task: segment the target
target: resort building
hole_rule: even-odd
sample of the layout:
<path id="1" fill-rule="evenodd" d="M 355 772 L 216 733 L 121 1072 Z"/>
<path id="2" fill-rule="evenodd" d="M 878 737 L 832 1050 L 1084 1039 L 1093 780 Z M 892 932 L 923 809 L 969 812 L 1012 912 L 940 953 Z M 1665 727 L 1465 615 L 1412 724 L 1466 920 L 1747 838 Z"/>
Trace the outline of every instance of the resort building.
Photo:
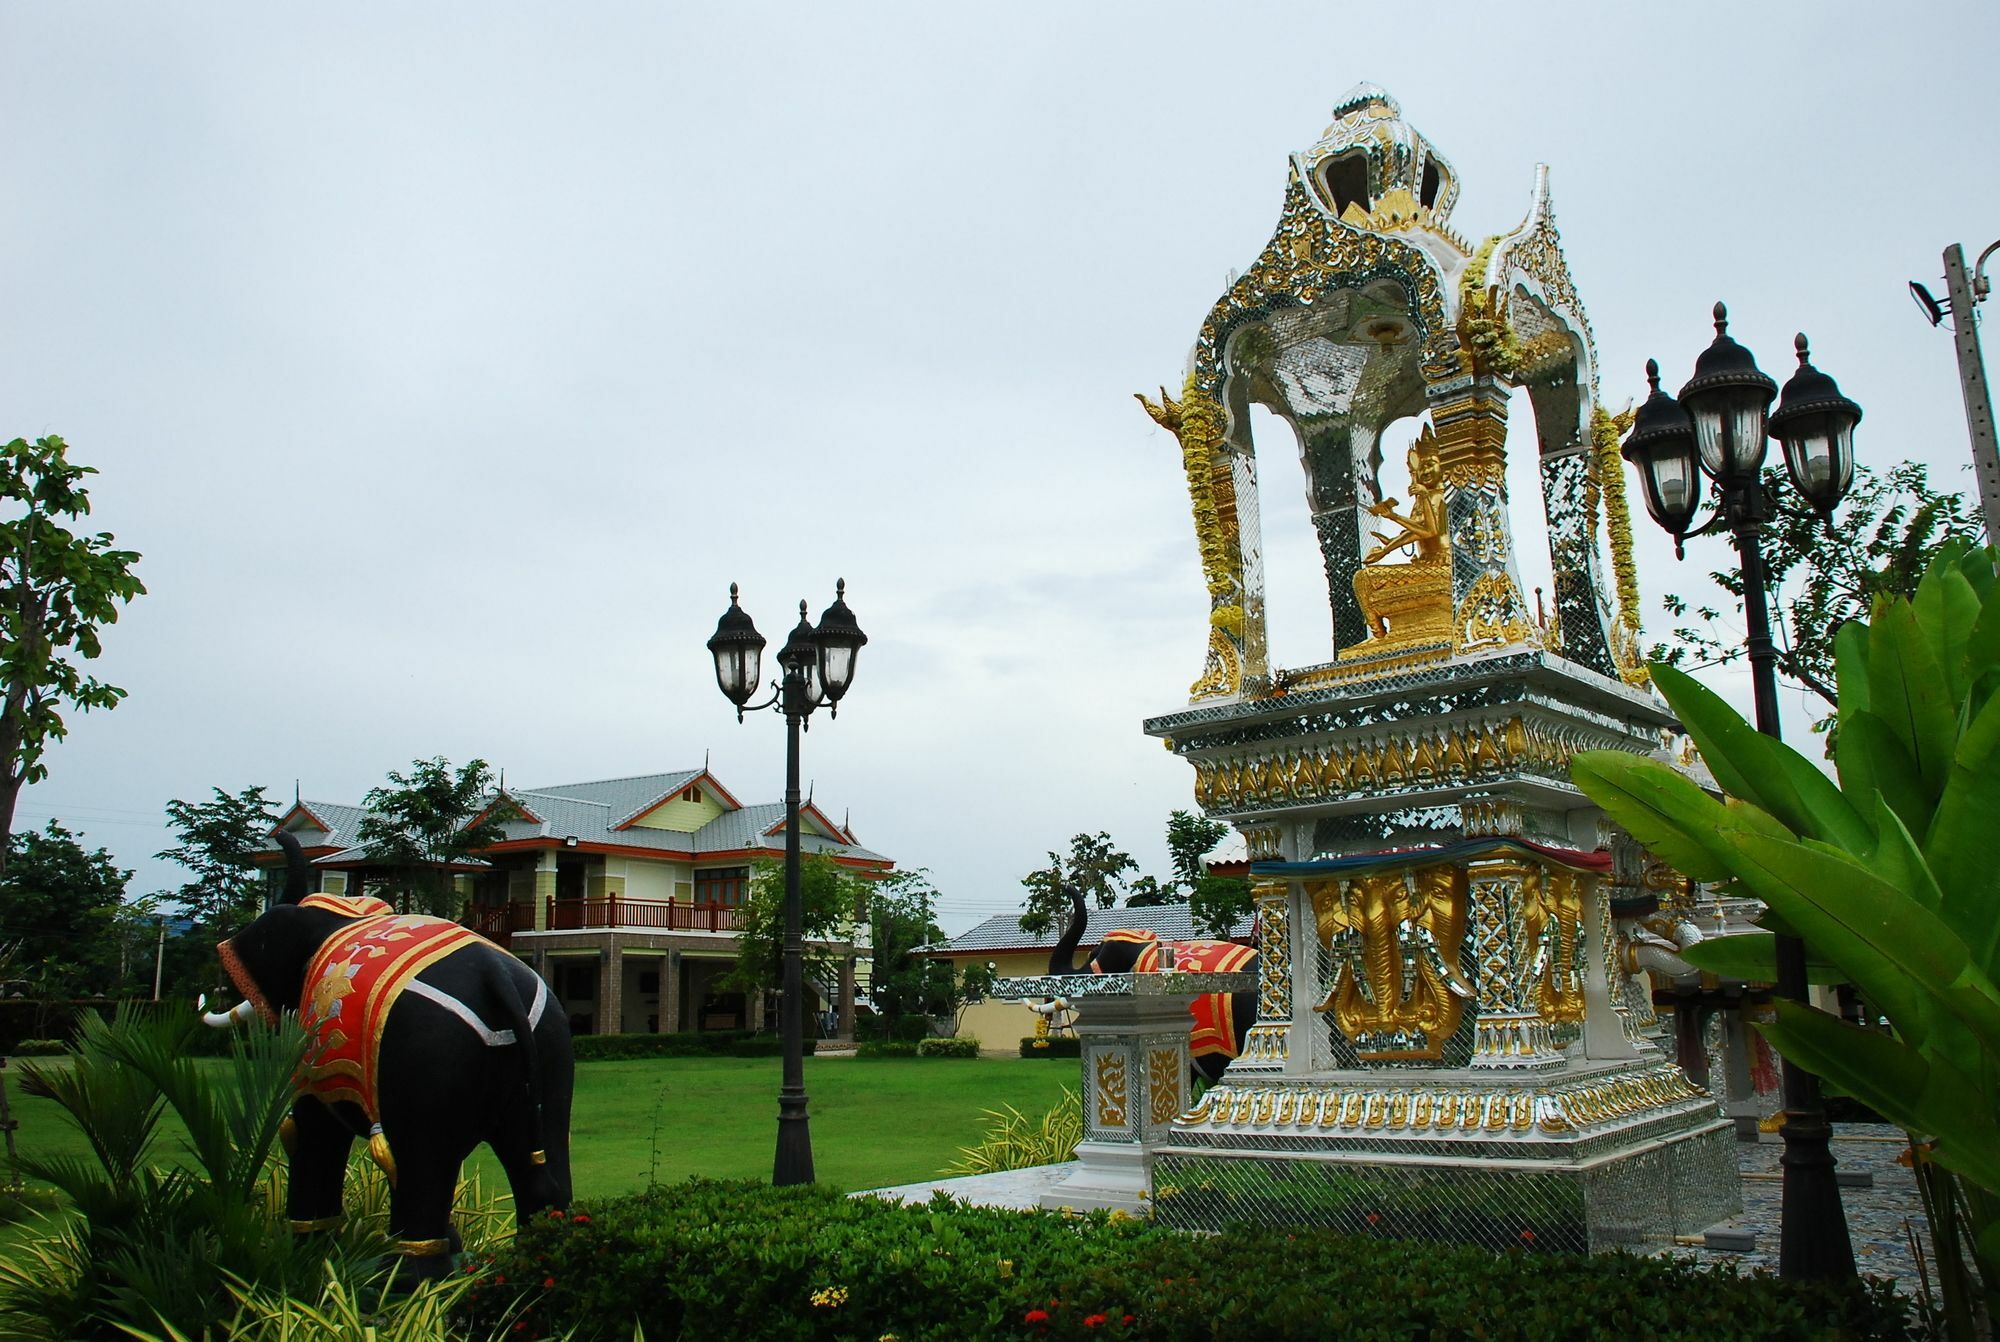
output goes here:
<path id="1" fill-rule="evenodd" d="M 550 985 L 578 1033 L 644 1033 L 762 1028 L 765 1001 L 720 984 L 736 963 L 741 910 L 756 863 L 783 859 L 785 812 L 783 802 L 744 805 L 705 768 L 619 779 L 502 789 L 491 796 L 481 816 L 501 822 L 504 837 L 453 869 L 466 923 L 533 966 Z M 317 890 L 353 895 L 383 881 L 387 872 L 359 841 L 365 810 L 359 806 L 299 800 L 277 822 L 299 840 L 317 875 Z M 808 982 L 824 1032 L 851 1038 L 856 995 L 867 991 L 867 920 L 857 917 L 839 940 L 817 944 L 840 966 L 836 981 Z M 801 809 L 801 852 L 822 853 L 859 874 L 880 875 L 892 870 L 893 860 L 860 846 L 849 827 L 810 802 Z M 280 857 L 274 839 L 268 860 Z"/>

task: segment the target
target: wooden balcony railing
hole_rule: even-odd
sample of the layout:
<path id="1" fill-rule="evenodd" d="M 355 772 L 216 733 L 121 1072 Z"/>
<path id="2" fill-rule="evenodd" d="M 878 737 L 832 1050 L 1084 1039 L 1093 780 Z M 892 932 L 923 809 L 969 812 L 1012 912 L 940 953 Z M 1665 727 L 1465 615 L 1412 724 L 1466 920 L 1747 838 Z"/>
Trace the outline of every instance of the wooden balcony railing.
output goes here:
<path id="1" fill-rule="evenodd" d="M 546 930 L 634 929 L 660 931 L 734 932 L 741 929 L 741 911 L 735 906 L 609 896 L 583 899 L 546 899 Z M 466 925 L 499 945 L 507 945 L 513 933 L 535 931 L 535 906 L 531 903 L 513 903 L 506 906 L 473 908 L 466 916 Z"/>
<path id="2" fill-rule="evenodd" d="M 546 927 L 551 930 L 573 930 L 611 928 L 672 931 L 734 932 L 742 926 L 739 908 L 733 906 L 683 903 L 670 899 L 664 901 L 609 896 L 589 899 L 548 899 Z"/>

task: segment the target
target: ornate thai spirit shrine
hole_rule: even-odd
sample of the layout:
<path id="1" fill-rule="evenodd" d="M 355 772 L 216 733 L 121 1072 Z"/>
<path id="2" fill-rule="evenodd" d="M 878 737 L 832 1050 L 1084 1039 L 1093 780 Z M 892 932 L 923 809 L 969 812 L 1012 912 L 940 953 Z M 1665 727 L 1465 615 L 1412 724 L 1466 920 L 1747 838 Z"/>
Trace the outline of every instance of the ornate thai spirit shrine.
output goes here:
<path id="1" fill-rule="evenodd" d="M 1144 725 L 1193 766 L 1197 802 L 1247 836 L 1260 930 L 1260 1012 L 1243 1057 L 1175 1125 L 1153 1168 L 1156 1214 L 1172 1225 L 1213 1228 L 1238 1219 L 1327 1224 L 1361 1233 L 1594 1247 L 1696 1233 L 1739 1209 L 1732 1130 L 1715 1105 L 1649 1037 L 1650 999 L 1630 897 L 1610 853 L 1625 842 L 1567 779 L 1570 757 L 1590 748 L 1663 752 L 1677 724 L 1645 685 L 1618 439 L 1624 424 L 1599 406 L 1593 338 L 1558 239 L 1545 168 L 1538 168 L 1525 221 L 1475 245 L 1448 225 L 1460 189 L 1453 169 L 1380 88 L 1362 84 L 1341 100 L 1322 139 L 1294 157 L 1275 235 L 1203 320 L 1182 391 L 1145 405 L 1180 441 L 1209 601 L 1205 660 L 1187 706 Z M 1267 653 L 1253 403 L 1291 425 L 1326 576 L 1332 639 L 1326 662 L 1279 669 Z M 1532 413 L 1554 583 L 1552 611 L 1531 610 L 1518 572 L 1504 468 L 1510 393 Z M 1384 430 L 1411 416 L 1425 421 L 1406 463 L 1383 461 Z"/>

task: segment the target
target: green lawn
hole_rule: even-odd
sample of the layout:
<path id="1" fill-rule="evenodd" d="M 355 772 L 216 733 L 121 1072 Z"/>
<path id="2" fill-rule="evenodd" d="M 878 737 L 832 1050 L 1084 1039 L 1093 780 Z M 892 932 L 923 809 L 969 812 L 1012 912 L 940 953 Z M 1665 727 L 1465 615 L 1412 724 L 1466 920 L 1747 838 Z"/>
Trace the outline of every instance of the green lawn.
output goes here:
<path id="1" fill-rule="evenodd" d="M 694 1176 L 769 1179 L 774 1151 L 780 1059 L 687 1058 L 589 1062 L 578 1066 L 572 1145 L 576 1196 L 592 1199 L 639 1190 L 651 1180 L 669 1184 Z M 985 1123 L 981 1111 L 1008 1104 L 1036 1114 L 1053 1104 L 1061 1086 L 1078 1084 L 1075 1061 L 1014 1059 L 951 1060 L 808 1058 L 805 1071 L 817 1180 L 845 1191 L 933 1178 L 957 1157 L 957 1148 L 978 1141 Z M 21 1095 L 16 1065 L 4 1073 L 23 1152 L 89 1154 L 86 1142 L 53 1101 Z M 180 1149 L 180 1126 L 169 1117 L 157 1141 L 163 1161 Z M 504 1186 L 496 1164 L 483 1146 L 474 1158 L 496 1186 Z"/>

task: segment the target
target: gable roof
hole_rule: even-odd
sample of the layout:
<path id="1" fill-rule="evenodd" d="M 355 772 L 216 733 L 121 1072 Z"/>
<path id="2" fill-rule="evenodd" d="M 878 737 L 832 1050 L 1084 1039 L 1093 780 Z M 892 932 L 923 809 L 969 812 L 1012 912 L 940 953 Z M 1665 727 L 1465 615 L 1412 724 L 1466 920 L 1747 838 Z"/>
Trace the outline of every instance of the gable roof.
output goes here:
<path id="1" fill-rule="evenodd" d="M 502 823 L 499 845 L 524 850 L 563 844 L 575 837 L 579 851 L 657 852 L 663 859 L 699 860 L 705 857 L 779 858 L 783 853 L 784 804 L 780 801 L 743 807 L 706 768 L 533 788 L 511 788 L 483 799 L 482 815 L 504 799 L 515 804 Z M 314 858 L 316 865 L 364 865 L 369 854 L 359 844 L 359 822 L 369 814 L 364 808 L 336 803 L 300 802 L 272 831 L 296 816 L 308 815 L 329 828 L 329 837 L 311 847 L 332 850 Z M 692 833 L 635 826 L 630 824 L 698 780 L 729 808 Z M 866 866 L 893 867 L 893 860 L 854 843 L 834 841 L 802 825 L 801 852 L 830 854 Z M 835 824 L 815 805 L 801 810 L 832 833 L 852 837 L 852 830 Z M 278 852 L 274 838 L 264 845 L 267 855 Z"/>
<path id="2" fill-rule="evenodd" d="M 1087 925 L 1078 949 L 1098 946 L 1109 932 L 1119 929 L 1150 929 L 1164 941 L 1182 941 L 1198 939 L 1190 908 L 1186 903 L 1144 907 L 1122 907 L 1090 911 Z M 1039 938 L 1020 929 L 1017 912 L 994 915 L 953 939 L 922 948 L 923 955 L 944 955 L 967 952 L 1053 950 L 1065 924 L 1059 924 Z M 1228 939 L 1249 942 L 1254 926 L 1254 917 L 1246 914 L 1231 927 Z"/>

